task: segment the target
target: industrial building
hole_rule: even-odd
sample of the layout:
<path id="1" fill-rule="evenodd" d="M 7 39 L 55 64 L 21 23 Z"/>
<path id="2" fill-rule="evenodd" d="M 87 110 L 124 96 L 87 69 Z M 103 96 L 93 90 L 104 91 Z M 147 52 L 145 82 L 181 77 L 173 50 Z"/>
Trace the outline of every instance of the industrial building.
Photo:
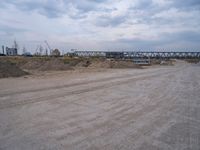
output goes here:
<path id="1" fill-rule="evenodd" d="M 17 48 L 10 48 L 6 47 L 6 55 L 9 56 L 14 56 L 18 55 L 18 51 Z"/>

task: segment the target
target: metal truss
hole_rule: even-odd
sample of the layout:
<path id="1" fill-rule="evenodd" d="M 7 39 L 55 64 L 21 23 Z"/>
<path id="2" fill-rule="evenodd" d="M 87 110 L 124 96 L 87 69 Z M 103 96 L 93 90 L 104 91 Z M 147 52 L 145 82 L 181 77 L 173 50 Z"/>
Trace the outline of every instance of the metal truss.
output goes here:
<path id="1" fill-rule="evenodd" d="M 147 52 L 143 51 L 128 51 L 124 52 L 120 51 L 115 51 L 110 52 L 106 51 L 74 51 L 75 55 L 83 57 L 99 57 L 116 58 L 122 58 L 126 59 L 130 58 L 174 58 L 179 59 L 200 58 L 200 52 L 161 52 L 151 51 Z"/>

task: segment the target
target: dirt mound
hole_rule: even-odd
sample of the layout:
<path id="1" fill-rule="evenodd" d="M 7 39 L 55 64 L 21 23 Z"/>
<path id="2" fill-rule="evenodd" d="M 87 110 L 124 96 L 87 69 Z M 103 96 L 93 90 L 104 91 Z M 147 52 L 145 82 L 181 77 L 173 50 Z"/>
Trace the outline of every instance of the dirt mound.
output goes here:
<path id="1" fill-rule="evenodd" d="M 141 66 L 135 64 L 131 61 L 127 61 L 111 60 L 105 60 L 103 61 L 98 61 L 92 62 L 89 66 L 89 67 L 96 68 L 117 68 L 115 69 L 120 68 L 118 69 L 127 68 L 141 68 Z"/>
<path id="2" fill-rule="evenodd" d="M 186 62 L 196 64 L 200 63 L 200 59 L 185 59 Z"/>
<path id="3" fill-rule="evenodd" d="M 18 77 L 26 75 L 30 74 L 24 71 L 14 64 L 9 61 L 0 61 L 0 78 L 13 77 Z"/>
<path id="4" fill-rule="evenodd" d="M 62 60 L 55 58 L 45 58 L 37 59 L 39 58 L 33 59 L 35 58 L 31 59 L 26 63 L 20 66 L 24 69 L 31 70 L 47 71 L 52 70 L 50 71 L 55 70 L 55 71 L 62 70 L 70 70 L 73 68 L 68 64 L 64 63 Z"/>
<path id="5" fill-rule="evenodd" d="M 104 68 L 141 68 L 140 66 L 135 64 L 131 61 L 114 60 L 110 60 L 99 58 L 72 58 L 64 57 L 60 58 L 46 57 L 29 57 L 31 58 L 25 57 L 2 57 L 0 60 L 1 65 L 0 68 L 0 77 L 16 77 L 20 76 L 25 75 L 28 73 L 22 70 L 24 70 L 32 72 L 33 71 L 53 71 L 68 70 L 72 70 L 82 68 L 80 69 L 89 68 L 87 69 L 93 68 L 97 69 Z"/>

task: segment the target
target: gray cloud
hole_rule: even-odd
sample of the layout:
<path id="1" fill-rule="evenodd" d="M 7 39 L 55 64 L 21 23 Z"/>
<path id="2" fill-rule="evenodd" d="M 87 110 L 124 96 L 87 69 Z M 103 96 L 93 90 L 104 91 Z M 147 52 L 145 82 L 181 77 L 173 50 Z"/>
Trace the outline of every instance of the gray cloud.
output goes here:
<path id="1" fill-rule="evenodd" d="M 141 0 L 134 6 L 132 7 L 135 9 L 148 9 L 153 7 L 153 1 L 151 0 Z"/>
<path id="2" fill-rule="evenodd" d="M 152 50 L 158 47 L 168 48 L 174 48 L 169 46 L 172 45 L 176 45 L 176 48 L 183 49 L 190 47 L 193 49 L 191 50 L 196 50 L 200 49 L 200 45 L 195 43 L 198 43 L 200 40 L 200 33 L 199 33 L 192 31 L 182 31 L 184 32 L 166 33 L 161 33 L 159 39 L 155 40 L 156 39 L 148 39 L 150 40 L 139 38 L 121 38 L 113 42 L 119 43 L 125 47 L 127 46 L 131 49 L 135 49 Z M 195 47 L 192 46 L 195 44 Z"/>
<path id="3" fill-rule="evenodd" d="M 35 26 L 29 27 L 38 33 L 27 34 L 26 36 L 33 36 L 34 38 L 41 34 L 43 37 L 48 36 L 53 37 L 53 40 L 58 38 L 62 41 L 69 40 L 71 43 L 71 37 L 75 42 L 77 38 L 81 44 L 85 39 L 89 44 L 91 39 L 98 42 L 106 48 L 110 48 L 115 45 L 121 48 L 141 48 L 145 49 L 161 47 L 168 47 L 168 45 L 180 47 L 196 47 L 200 49 L 199 43 L 200 39 L 200 0 L 165 0 L 162 5 L 158 0 L 133 0 L 131 4 L 129 0 L 33 0 L 21 0 L 17 1 L 11 0 L 1 0 L 1 8 L 5 11 L 8 9 L 15 9 L 20 12 L 25 16 L 27 12 L 29 12 L 39 16 L 41 15 L 46 16 L 45 20 L 49 23 L 43 23 L 39 26 L 40 30 L 33 27 Z M 11 29 L 5 25 L 17 22 L 12 21 L 3 21 L 8 23 L 1 25 L 0 23 L 0 30 L 10 35 L 15 33 L 23 37 L 24 30 L 20 28 L 20 25 Z M 19 21 L 15 17 L 15 13 L 7 19 Z M 52 18 L 59 19 L 58 24 L 54 23 Z M 54 35 L 57 33 L 62 33 L 62 40 L 59 36 L 61 35 Z M 37 22 L 37 17 L 33 19 L 33 22 Z M 155 34 L 158 38 L 158 40 L 154 40 Z M 28 28 L 31 24 L 26 25 L 23 26 Z M 122 35 L 119 40 L 117 35 Z M 110 37 L 114 42 L 109 41 Z M 69 33 L 77 33 L 75 35 Z M 105 38 L 105 42 L 101 40 Z M 23 18 L 19 19 L 23 21 Z M 41 29 L 45 29 L 45 32 Z"/>
<path id="4" fill-rule="evenodd" d="M 31 1 L 33 0 L 23 0 L 19 1 L 7 0 L 2 0 L 2 2 L 1 2 L 3 7 L 6 7 L 6 5 L 12 5 L 19 9 L 23 11 L 37 11 L 41 14 L 46 16 L 50 18 L 60 17 L 64 14 L 67 14 L 69 10 L 72 6 L 80 12 L 78 13 L 84 13 L 95 10 L 98 10 L 97 5 L 100 3 L 106 2 L 108 0 L 86 0 L 82 1 L 76 0 L 70 1 L 72 0 L 50 0 L 46 1 L 38 0 Z"/>
<path id="5" fill-rule="evenodd" d="M 0 30 L 6 33 L 14 33 L 21 32 L 19 33 L 29 31 L 28 29 L 20 28 L 8 26 L 2 25 L 0 25 Z"/>
<path id="6" fill-rule="evenodd" d="M 119 25 L 125 22 L 126 20 L 126 16 L 117 16 L 113 17 L 109 16 L 101 16 L 96 19 L 96 23 L 94 23 L 98 26 L 106 27 L 110 26 L 114 27 Z"/>
<path id="7" fill-rule="evenodd" d="M 180 9 L 200 9 L 200 1 L 198 0 L 183 0 L 185 1 L 181 0 L 172 0 L 172 5 Z"/>

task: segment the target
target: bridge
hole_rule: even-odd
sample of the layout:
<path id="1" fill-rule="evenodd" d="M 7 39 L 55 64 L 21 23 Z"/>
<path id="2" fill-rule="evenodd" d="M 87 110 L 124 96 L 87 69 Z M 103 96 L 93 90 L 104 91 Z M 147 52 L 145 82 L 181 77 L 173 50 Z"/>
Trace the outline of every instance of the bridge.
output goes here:
<path id="1" fill-rule="evenodd" d="M 98 57 L 115 58 L 129 59 L 136 58 L 153 58 L 160 59 L 158 58 L 173 59 L 187 59 L 196 58 L 200 58 L 200 52 L 175 52 L 169 51 L 171 52 L 152 51 L 74 51 L 75 55 L 83 57 Z"/>

